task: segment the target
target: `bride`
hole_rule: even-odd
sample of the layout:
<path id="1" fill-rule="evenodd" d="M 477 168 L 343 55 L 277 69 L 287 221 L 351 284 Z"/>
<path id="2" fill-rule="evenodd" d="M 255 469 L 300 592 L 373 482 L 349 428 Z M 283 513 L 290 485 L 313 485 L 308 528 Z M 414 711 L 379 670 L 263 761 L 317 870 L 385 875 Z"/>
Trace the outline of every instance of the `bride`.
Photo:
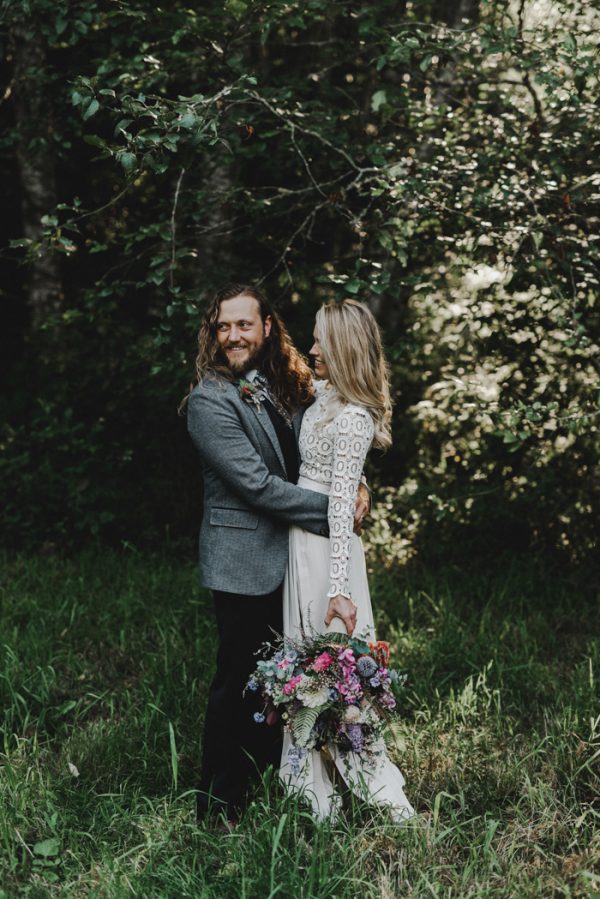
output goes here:
<path id="1" fill-rule="evenodd" d="M 284 635 L 297 639 L 304 634 L 340 631 L 374 640 L 375 634 L 363 547 L 360 538 L 353 533 L 355 497 L 369 446 L 387 448 L 391 443 L 390 429 L 391 409 L 387 372 L 379 329 L 369 308 L 351 299 L 325 305 L 317 312 L 313 346 L 310 352 L 318 379 L 315 384 L 316 399 L 303 416 L 299 445 L 301 460 L 299 486 L 329 495 L 328 512 L 330 537 L 321 537 L 293 525 L 290 532 L 288 568 L 284 585 Z M 362 799 L 388 807 L 396 821 L 404 821 L 415 814 L 404 793 L 404 777 L 383 751 L 376 762 L 365 764 L 356 752 L 340 754 L 335 745 L 328 745 L 327 755 L 348 787 Z M 289 792 L 305 795 L 318 818 L 336 817 L 341 800 L 330 774 L 334 772 L 323 751 L 299 749 L 286 731 L 279 775 Z"/>

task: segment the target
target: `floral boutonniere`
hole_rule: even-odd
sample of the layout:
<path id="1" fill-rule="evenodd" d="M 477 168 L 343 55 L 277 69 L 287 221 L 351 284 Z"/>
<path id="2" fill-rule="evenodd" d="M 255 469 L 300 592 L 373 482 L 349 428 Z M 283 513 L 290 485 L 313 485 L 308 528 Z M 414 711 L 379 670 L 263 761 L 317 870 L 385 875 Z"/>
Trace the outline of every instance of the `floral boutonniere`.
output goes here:
<path id="1" fill-rule="evenodd" d="M 262 402 L 265 396 L 265 392 L 263 387 L 257 384 L 242 378 L 238 383 L 239 394 L 241 399 L 245 402 L 252 404 L 257 408 L 259 414 L 262 410 Z"/>

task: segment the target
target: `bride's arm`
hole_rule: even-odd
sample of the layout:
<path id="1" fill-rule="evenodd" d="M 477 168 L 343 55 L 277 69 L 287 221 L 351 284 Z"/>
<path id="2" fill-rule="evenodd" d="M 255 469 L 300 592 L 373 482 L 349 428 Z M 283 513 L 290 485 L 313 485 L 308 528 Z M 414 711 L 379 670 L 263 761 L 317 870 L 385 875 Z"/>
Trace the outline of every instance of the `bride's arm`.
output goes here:
<path id="1" fill-rule="evenodd" d="M 331 486 L 328 509 L 328 517 L 330 532 L 330 585 L 328 596 L 350 598 L 349 585 L 349 572 L 351 541 L 353 530 L 356 495 L 367 453 L 373 439 L 374 429 L 373 421 L 366 410 L 354 408 L 342 412 L 336 418 L 334 423 L 335 427 Z"/>
<path id="2" fill-rule="evenodd" d="M 360 535 L 362 531 L 363 520 L 370 514 L 372 503 L 372 494 L 362 467 L 355 497 L 354 519 L 353 524 L 354 532 Z M 314 392 L 317 397 L 326 389 L 326 380 L 313 378 L 312 383 Z"/>

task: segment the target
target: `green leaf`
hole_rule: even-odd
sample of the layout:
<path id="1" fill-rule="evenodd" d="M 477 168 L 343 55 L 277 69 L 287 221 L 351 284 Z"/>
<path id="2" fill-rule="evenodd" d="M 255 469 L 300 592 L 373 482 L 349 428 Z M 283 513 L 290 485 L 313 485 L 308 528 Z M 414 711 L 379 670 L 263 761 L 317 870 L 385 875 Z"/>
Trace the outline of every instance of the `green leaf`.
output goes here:
<path id="1" fill-rule="evenodd" d="M 357 294 L 362 286 L 362 282 L 357 279 L 352 279 L 345 285 L 345 289 L 348 293 L 353 294 Z"/>
<path id="2" fill-rule="evenodd" d="M 120 133 L 126 133 L 127 126 L 132 123 L 132 119 L 128 118 L 124 118 L 119 121 L 115 127 L 114 134 L 116 135 Z"/>
<path id="3" fill-rule="evenodd" d="M 57 856 L 60 850 L 59 840 L 55 837 L 51 837 L 41 842 L 37 843 L 33 846 L 33 854 L 47 858 Z"/>
<path id="4" fill-rule="evenodd" d="M 78 704 L 77 700 L 70 699 L 66 701 L 58 707 L 56 711 L 56 715 L 61 716 L 67 715 L 71 711 L 76 708 Z"/>
<path id="5" fill-rule="evenodd" d="M 227 0 L 225 5 L 228 12 L 237 18 L 243 16 L 247 12 L 248 4 L 243 0 Z"/>
<path id="6" fill-rule="evenodd" d="M 192 112 L 188 111 L 179 119 L 179 124 L 182 128 L 189 129 L 193 128 L 195 126 L 197 119 L 195 115 Z"/>
<path id="7" fill-rule="evenodd" d="M 42 875 L 44 879 L 51 883 L 58 883 L 60 879 L 58 875 L 53 871 L 42 871 Z"/>
<path id="8" fill-rule="evenodd" d="M 310 739 L 312 730 L 319 714 L 319 709 L 311 708 L 302 708 L 298 713 L 293 723 L 293 732 L 295 741 L 297 745 L 303 748 L 307 746 Z"/>
<path id="9" fill-rule="evenodd" d="M 58 16 L 55 22 L 55 26 L 56 34 L 59 36 L 67 29 L 68 22 L 63 16 Z"/>
<path id="10" fill-rule="evenodd" d="M 432 60 L 432 56 L 428 55 L 422 59 L 419 65 L 420 70 L 424 72 L 431 66 Z"/>
<path id="11" fill-rule="evenodd" d="M 178 778 L 178 757 L 174 729 L 172 723 L 169 721 L 168 725 L 169 733 L 171 767 L 173 786 L 174 790 L 177 790 Z"/>
<path id="12" fill-rule="evenodd" d="M 385 90 L 378 90 L 372 95 L 371 102 L 371 108 L 373 112 L 377 113 L 383 105 L 384 106 L 387 102 L 387 95 Z"/>
<path id="13" fill-rule="evenodd" d="M 84 135 L 83 140 L 88 144 L 102 149 L 106 149 L 106 143 L 103 139 L 96 135 Z"/>
<path id="14" fill-rule="evenodd" d="M 85 111 L 83 115 L 83 119 L 87 120 L 93 116 L 97 112 L 100 107 L 99 102 L 94 98 L 93 98 Z"/>
<path id="15" fill-rule="evenodd" d="M 136 161 L 136 154 L 129 152 L 125 152 L 120 155 L 119 160 L 125 171 L 131 171 L 135 167 Z"/>

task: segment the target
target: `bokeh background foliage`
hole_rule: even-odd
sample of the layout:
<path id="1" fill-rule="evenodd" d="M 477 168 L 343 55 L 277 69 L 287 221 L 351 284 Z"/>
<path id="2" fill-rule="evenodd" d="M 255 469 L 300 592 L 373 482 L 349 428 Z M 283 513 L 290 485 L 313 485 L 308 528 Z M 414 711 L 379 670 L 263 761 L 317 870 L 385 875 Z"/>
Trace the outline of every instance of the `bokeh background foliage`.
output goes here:
<path id="1" fill-rule="evenodd" d="M 150 4 L 144 0 L 7 0 L 2 5 L 0 176 L 5 200 L 2 228 L 2 356 L 7 362 L 1 412 L 1 525 L 10 545 L 66 549 L 94 538 L 143 546 L 191 540 L 198 526 L 201 484 L 178 405 L 190 381 L 199 316 L 211 292 L 228 279 L 259 281 L 269 290 L 301 348 L 308 349 L 314 312 L 322 301 L 350 295 L 370 303 L 384 329 L 396 394 L 395 444 L 391 453 L 373 459 L 369 473 L 380 494 L 370 537 L 373 552 L 388 564 L 451 549 L 485 560 L 501 551 L 555 553 L 580 561 L 594 552 L 599 505 L 600 327 L 598 312 L 599 133 L 597 59 L 599 13 L 585 0 L 490 2 L 483 0 L 363 3 L 352 0 Z"/>

